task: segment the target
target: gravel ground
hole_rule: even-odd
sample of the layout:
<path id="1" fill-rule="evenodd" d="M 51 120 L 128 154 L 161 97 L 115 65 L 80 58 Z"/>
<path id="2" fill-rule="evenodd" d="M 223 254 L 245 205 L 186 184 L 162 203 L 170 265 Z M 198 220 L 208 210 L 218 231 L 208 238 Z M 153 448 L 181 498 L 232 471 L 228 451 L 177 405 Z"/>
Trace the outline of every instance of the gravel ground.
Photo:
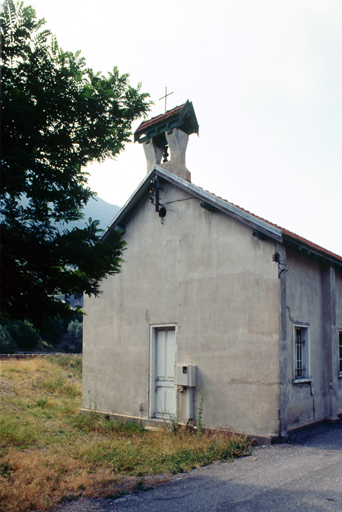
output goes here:
<path id="1" fill-rule="evenodd" d="M 342 512 L 342 422 L 335 425 L 322 425 L 293 434 L 285 443 L 271 446 L 257 447 L 252 456 L 238 459 L 231 463 L 217 463 L 173 477 L 168 483 L 149 491 L 137 493 L 114 500 L 94 499 L 81 499 L 75 502 L 63 504 L 54 508 L 54 512 L 173 512 L 177 511 L 188 512 L 202 511 L 235 512 Z"/>

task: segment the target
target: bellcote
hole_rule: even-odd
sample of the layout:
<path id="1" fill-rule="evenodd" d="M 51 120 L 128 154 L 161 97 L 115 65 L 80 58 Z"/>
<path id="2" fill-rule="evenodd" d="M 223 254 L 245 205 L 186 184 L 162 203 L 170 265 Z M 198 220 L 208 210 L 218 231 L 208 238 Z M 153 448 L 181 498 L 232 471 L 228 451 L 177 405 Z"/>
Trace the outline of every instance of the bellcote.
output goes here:
<path id="1" fill-rule="evenodd" d="M 187 102 L 149 120 L 141 123 L 134 135 L 134 142 L 137 141 L 143 145 L 147 162 L 147 172 L 149 172 L 154 165 L 158 165 L 184 179 L 191 182 L 191 172 L 186 168 L 185 161 L 185 156 L 189 135 L 193 133 L 199 133 L 199 127 L 192 103 L 188 100 Z M 170 159 L 168 152 L 170 149 Z"/>

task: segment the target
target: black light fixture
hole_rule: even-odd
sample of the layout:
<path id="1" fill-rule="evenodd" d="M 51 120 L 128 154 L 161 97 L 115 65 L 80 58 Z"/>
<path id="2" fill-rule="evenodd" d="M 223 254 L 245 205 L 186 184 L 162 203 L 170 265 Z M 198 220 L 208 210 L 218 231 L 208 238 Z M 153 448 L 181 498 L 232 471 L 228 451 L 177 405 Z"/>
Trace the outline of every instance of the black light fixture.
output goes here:
<path id="1" fill-rule="evenodd" d="M 162 205 L 159 209 L 159 216 L 160 218 L 164 218 L 166 215 L 166 208 L 163 206 Z"/>
<path id="2" fill-rule="evenodd" d="M 212 205 L 204 201 L 200 203 L 200 206 L 205 209 L 211 212 L 213 212 L 215 209 L 216 208 Z"/>

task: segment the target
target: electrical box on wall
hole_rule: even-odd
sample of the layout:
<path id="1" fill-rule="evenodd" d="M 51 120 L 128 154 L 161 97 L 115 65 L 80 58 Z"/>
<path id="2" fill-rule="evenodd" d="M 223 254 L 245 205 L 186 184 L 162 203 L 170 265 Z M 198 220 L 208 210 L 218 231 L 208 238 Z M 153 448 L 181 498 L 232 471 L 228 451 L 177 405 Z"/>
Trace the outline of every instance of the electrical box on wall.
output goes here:
<path id="1" fill-rule="evenodd" d="M 196 371 L 197 367 L 193 365 L 182 365 L 179 364 L 175 365 L 175 377 L 176 385 L 180 386 L 189 387 L 195 387 L 196 385 Z"/>

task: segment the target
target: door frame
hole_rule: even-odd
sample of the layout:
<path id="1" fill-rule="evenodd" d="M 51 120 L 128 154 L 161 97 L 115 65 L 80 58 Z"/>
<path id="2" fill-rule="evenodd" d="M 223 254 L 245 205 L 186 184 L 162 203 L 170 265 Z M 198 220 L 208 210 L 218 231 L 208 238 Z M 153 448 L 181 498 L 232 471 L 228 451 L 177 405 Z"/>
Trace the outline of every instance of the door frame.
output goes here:
<path id="1" fill-rule="evenodd" d="M 155 352 L 156 332 L 159 330 L 175 330 L 176 359 L 177 360 L 177 323 L 171 323 L 169 324 L 150 324 L 150 341 L 149 345 L 150 355 L 149 381 L 149 396 L 148 413 L 150 419 L 154 418 L 155 410 Z M 175 402 L 177 397 L 176 392 L 176 385 L 175 388 Z M 176 410 L 177 408 L 177 402 L 176 404 Z"/>

